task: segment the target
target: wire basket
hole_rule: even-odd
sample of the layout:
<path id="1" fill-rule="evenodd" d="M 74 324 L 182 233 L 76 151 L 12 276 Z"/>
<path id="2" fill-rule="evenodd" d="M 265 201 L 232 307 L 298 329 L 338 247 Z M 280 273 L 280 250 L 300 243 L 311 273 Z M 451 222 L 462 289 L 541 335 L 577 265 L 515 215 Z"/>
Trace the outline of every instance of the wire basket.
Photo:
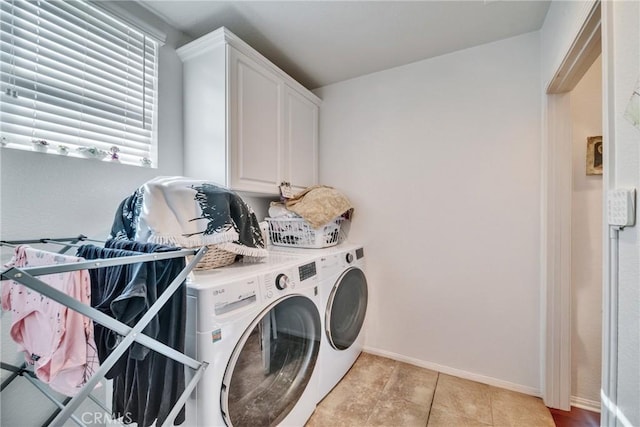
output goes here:
<path id="1" fill-rule="evenodd" d="M 341 230 L 342 217 L 338 217 L 329 223 L 317 229 L 313 228 L 303 218 L 265 218 L 269 225 L 268 231 L 269 235 L 269 239 L 273 245 L 280 246 L 307 248 L 323 248 L 333 246 L 339 243 L 342 237 Z"/>

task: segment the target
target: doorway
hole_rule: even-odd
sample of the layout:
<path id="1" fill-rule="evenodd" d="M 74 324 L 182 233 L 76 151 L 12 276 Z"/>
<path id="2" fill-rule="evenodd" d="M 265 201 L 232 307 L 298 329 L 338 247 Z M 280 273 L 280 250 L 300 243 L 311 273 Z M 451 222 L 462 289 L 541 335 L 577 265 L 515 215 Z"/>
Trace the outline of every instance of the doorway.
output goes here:
<path id="1" fill-rule="evenodd" d="M 571 406 L 600 412 L 602 326 L 601 311 L 602 307 L 603 243 L 602 225 L 603 221 L 602 142 L 602 60 L 599 56 L 570 93 L 572 128 L 572 190 L 571 223 L 571 399 Z"/>
<path id="2" fill-rule="evenodd" d="M 543 204 L 546 214 L 543 220 L 543 277 L 545 326 L 543 396 L 546 406 L 569 411 L 571 405 L 572 385 L 572 352 L 571 346 L 574 329 L 572 320 L 572 235 L 573 167 L 571 92 L 585 75 L 602 51 L 600 2 L 594 2 L 576 38 L 546 91 L 546 142 L 543 153 L 544 196 Z M 600 311 L 593 314 L 600 320 Z"/>

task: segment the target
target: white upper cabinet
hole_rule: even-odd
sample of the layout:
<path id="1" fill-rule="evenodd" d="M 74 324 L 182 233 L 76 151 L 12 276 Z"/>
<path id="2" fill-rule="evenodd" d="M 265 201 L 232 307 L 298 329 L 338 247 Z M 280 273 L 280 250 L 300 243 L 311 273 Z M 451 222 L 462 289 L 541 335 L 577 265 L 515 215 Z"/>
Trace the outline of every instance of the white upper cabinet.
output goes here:
<path id="1" fill-rule="evenodd" d="M 317 183 L 318 171 L 318 116 L 320 100 L 257 52 L 223 27 L 180 48 L 178 53 L 183 62 L 184 96 L 184 119 L 185 175 L 226 185 L 235 190 L 253 193 L 279 195 L 278 184 L 289 181 L 296 191 Z"/>
<path id="2" fill-rule="evenodd" d="M 235 49 L 230 47 L 229 52 L 230 65 L 229 88 L 230 125 L 229 129 L 231 168 L 231 187 L 237 190 L 252 191 L 268 193 L 274 191 L 284 177 L 282 171 L 282 100 L 283 82 L 276 74 L 258 64 Z"/>
<path id="3" fill-rule="evenodd" d="M 285 158 L 287 162 L 284 169 L 285 173 L 295 190 L 300 190 L 317 183 L 318 177 L 318 105 L 288 87 L 285 90 L 284 105 L 285 119 L 284 140 Z"/>

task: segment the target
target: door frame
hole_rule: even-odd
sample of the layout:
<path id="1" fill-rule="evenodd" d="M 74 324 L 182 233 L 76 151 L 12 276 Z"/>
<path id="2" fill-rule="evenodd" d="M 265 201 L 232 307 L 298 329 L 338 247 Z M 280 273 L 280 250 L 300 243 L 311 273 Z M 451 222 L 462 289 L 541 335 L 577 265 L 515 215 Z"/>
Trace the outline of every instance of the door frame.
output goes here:
<path id="1" fill-rule="evenodd" d="M 571 238 L 572 182 L 571 111 L 570 93 L 602 50 L 601 21 L 601 0 L 597 0 L 585 7 L 585 13 L 581 20 L 581 27 L 546 89 L 544 141 L 542 151 L 543 166 L 542 175 L 542 267 L 541 271 L 544 338 L 542 349 L 543 370 L 541 379 L 543 399 L 547 406 L 569 411 L 571 404 Z M 604 325 L 603 330 L 603 346 L 606 346 Z M 605 306 L 605 319 L 608 311 Z M 606 84 L 602 88 L 606 93 Z M 604 270 L 608 271 L 607 263 Z"/>

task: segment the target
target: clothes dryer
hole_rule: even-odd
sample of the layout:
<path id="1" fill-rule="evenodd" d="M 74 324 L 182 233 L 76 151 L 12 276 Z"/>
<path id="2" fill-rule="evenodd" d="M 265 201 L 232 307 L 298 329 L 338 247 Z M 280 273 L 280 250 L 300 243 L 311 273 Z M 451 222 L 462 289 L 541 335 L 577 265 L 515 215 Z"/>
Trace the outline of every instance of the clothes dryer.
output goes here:
<path id="1" fill-rule="evenodd" d="M 322 324 L 323 330 L 323 338 L 320 351 L 320 377 L 318 387 L 318 399 L 324 398 L 339 382 L 352 366 L 362 351 L 364 343 L 363 327 L 368 303 L 368 286 L 365 273 L 364 249 L 360 245 L 343 244 L 330 251 L 325 250 L 318 259 L 318 264 L 320 279 L 320 304 L 324 311 Z"/>
<path id="2" fill-rule="evenodd" d="M 198 360 L 209 362 L 209 366 L 187 403 L 186 425 L 201 426 L 247 426 L 304 425 L 313 412 L 318 401 L 319 355 L 322 336 L 322 322 L 319 310 L 318 276 L 316 262 L 293 256 L 278 256 L 274 254 L 267 265 L 233 266 L 196 274 L 188 286 L 188 298 L 187 353 Z"/>
<path id="3" fill-rule="evenodd" d="M 318 401 L 322 400 L 337 384 L 349 370 L 362 351 L 364 343 L 363 327 L 368 301 L 368 288 L 365 270 L 364 248 L 360 245 L 346 242 L 333 247 L 320 249 L 301 249 L 273 246 L 269 248 L 271 254 L 302 255 L 308 254 L 316 259 L 318 267 L 320 283 L 320 310 L 322 318 L 322 340 L 319 361 L 321 375 L 318 384 Z"/>

